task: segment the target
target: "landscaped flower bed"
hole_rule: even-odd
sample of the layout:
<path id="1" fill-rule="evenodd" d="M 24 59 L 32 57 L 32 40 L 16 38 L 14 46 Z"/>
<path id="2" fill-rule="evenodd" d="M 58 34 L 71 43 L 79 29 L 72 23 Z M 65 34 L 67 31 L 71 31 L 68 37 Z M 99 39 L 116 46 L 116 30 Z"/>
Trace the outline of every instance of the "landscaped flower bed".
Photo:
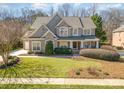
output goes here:
<path id="1" fill-rule="evenodd" d="M 0 65 L 0 69 L 3 69 L 8 67 L 13 66 L 19 62 L 20 61 L 19 57 L 14 56 L 10 56 L 9 59 L 8 63 L 6 64 L 4 64 Z"/>

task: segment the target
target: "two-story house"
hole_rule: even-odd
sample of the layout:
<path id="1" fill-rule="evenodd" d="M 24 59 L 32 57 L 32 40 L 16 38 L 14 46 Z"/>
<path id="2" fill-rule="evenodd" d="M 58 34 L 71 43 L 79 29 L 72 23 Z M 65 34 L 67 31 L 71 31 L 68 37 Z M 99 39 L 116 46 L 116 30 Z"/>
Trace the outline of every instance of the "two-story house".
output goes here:
<path id="1" fill-rule="evenodd" d="M 23 38 L 24 45 L 24 49 L 34 51 L 39 51 L 44 52 L 47 41 L 52 41 L 55 49 L 55 47 L 60 47 L 65 46 L 71 48 L 75 50 L 80 50 L 82 48 L 99 48 L 99 40 L 95 35 L 95 30 L 96 26 L 95 25 L 90 17 L 83 18 L 77 17 L 62 17 L 57 14 L 52 17 L 37 17 L 34 23 L 32 24 L 31 29 L 31 30 L 26 32 Z"/>

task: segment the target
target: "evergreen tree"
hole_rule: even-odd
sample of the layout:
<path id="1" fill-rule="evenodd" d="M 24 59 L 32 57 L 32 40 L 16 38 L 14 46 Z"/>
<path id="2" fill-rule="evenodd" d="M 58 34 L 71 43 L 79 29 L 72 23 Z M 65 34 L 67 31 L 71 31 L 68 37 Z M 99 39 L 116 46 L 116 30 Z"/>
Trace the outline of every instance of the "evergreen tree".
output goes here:
<path id="1" fill-rule="evenodd" d="M 52 41 L 48 41 L 46 44 L 45 50 L 45 54 L 48 55 L 52 55 L 53 53 L 53 42 Z"/>
<path id="2" fill-rule="evenodd" d="M 97 36 L 100 40 L 100 42 L 103 42 L 107 40 L 106 34 L 104 30 L 103 32 L 102 25 L 102 21 L 103 23 L 102 18 L 100 15 L 96 14 L 95 15 L 91 17 L 93 21 L 96 26 L 95 33 L 96 31 L 96 38 Z"/>

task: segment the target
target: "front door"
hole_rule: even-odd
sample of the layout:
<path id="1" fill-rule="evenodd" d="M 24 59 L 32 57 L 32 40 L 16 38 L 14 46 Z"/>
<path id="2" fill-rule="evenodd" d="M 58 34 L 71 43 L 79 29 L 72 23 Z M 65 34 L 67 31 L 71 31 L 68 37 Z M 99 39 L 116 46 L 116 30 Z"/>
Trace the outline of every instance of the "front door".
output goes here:
<path id="1" fill-rule="evenodd" d="M 81 45 L 81 42 L 73 42 L 73 49 L 79 50 Z"/>
<path id="2" fill-rule="evenodd" d="M 91 42 L 84 42 L 84 48 L 91 48 L 90 43 Z"/>

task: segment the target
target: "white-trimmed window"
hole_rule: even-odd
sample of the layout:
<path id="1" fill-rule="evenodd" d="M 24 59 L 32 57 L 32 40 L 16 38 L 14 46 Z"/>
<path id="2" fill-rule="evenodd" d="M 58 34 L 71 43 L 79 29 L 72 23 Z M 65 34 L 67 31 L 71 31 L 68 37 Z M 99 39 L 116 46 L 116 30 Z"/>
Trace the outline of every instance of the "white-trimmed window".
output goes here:
<path id="1" fill-rule="evenodd" d="M 64 36 L 62 37 L 67 36 L 68 36 L 68 27 L 60 27 L 59 30 L 59 36 Z"/>
<path id="2" fill-rule="evenodd" d="M 78 29 L 73 29 L 73 36 L 78 36 Z"/>
<path id="3" fill-rule="evenodd" d="M 91 35 L 91 29 L 84 29 L 84 35 Z"/>
<path id="4" fill-rule="evenodd" d="M 41 50 L 41 42 L 39 41 L 33 41 L 32 44 L 32 50 L 37 51 Z"/>

